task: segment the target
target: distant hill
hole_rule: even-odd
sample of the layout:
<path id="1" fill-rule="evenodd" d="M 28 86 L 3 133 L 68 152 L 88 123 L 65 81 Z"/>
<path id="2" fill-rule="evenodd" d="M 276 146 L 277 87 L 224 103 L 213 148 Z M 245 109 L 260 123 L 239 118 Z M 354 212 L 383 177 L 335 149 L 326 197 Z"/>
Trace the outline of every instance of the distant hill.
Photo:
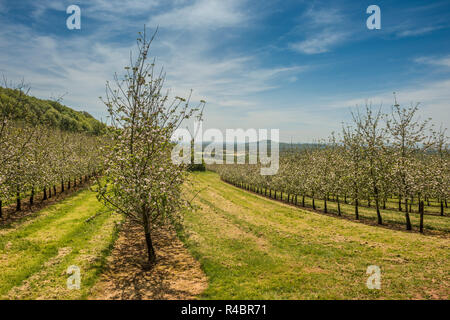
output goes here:
<path id="1" fill-rule="evenodd" d="M 41 124 L 66 131 L 75 132 L 83 132 L 98 135 L 105 131 L 106 125 L 96 119 L 86 112 L 81 111 L 76 111 L 56 101 L 39 99 L 32 96 L 26 95 L 17 90 L 0 87 L 0 115 L 8 114 L 14 121 L 23 121 L 32 125 Z"/>
<path id="2" fill-rule="evenodd" d="M 314 147 L 320 146 L 320 144 L 312 143 L 289 143 L 279 142 L 279 148 L 280 152 L 290 150 L 301 150 L 309 148 Z M 257 148 L 261 144 L 267 144 L 267 150 L 270 150 L 272 141 L 270 140 L 263 140 L 256 142 L 245 142 L 245 150 L 249 150 L 251 148 Z M 224 150 L 228 147 L 230 150 L 237 149 L 239 144 L 242 148 L 243 143 L 239 143 L 235 142 L 233 147 L 233 143 L 223 142 L 223 146 Z M 203 141 L 202 148 L 203 149 L 212 143 L 213 144 L 220 145 L 220 143 L 215 143 L 208 141 Z"/>

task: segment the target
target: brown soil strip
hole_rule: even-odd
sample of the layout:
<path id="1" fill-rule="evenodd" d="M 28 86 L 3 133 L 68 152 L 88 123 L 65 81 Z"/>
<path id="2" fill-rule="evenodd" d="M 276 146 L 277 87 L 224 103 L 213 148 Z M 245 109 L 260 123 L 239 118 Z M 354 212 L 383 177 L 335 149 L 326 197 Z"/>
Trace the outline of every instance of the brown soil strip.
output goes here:
<path id="1" fill-rule="evenodd" d="M 117 240 L 107 263 L 106 270 L 101 276 L 99 282 L 94 286 L 90 299 L 111 300 L 159 300 L 194 299 L 207 288 L 207 279 L 198 262 L 190 254 L 173 230 L 166 228 L 159 228 L 153 232 L 153 240 L 158 262 L 151 269 L 147 271 L 146 248 L 142 227 L 127 221 L 122 227 Z"/>

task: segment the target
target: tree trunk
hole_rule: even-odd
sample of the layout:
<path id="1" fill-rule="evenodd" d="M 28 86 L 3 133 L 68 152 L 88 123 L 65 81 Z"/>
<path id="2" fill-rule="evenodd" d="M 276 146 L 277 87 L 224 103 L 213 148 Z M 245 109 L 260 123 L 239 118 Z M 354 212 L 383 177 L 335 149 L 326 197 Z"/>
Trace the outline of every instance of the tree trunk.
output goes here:
<path id="1" fill-rule="evenodd" d="M 56 190 L 56 186 L 54 184 L 53 189 L 54 192 L 53 192 L 56 197 L 56 192 L 57 194 Z"/>
<path id="2" fill-rule="evenodd" d="M 405 211 L 406 225 L 406 229 L 408 230 L 412 230 L 412 228 L 409 214 L 408 209 L 408 200 L 406 196 L 405 199 Z"/>
<path id="3" fill-rule="evenodd" d="M 34 196 L 35 190 L 33 186 L 32 189 L 29 201 L 30 207 L 34 204 Z"/>
<path id="4" fill-rule="evenodd" d="M 378 188 L 375 184 L 374 186 L 375 202 L 376 211 L 377 215 L 377 223 L 381 225 L 382 223 L 382 218 L 380 210 L 379 197 L 379 193 Z M 370 200 L 370 197 L 369 198 Z"/>
<path id="5" fill-rule="evenodd" d="M 424 203 L 425 202 L 421 201 L 419 203 L 420 220 L 420 233 L 424 234 L 423 233 L 423 226 L 424 210 Z"/>
<path id="6" fill-rule="evenodd" d="M 327 196 L 325 196 L 324 199 L 324 212 L 327 213 Z"/>
<path id="7" fill-rule="evenodd" d="M 315 204 L 315 200 L 313 196 L 312 201 L 313 209 L 315 210 L 316 209 Z"/>
<path id="8" fill-rule="evenodd" d="M 412 206 L 414 197 L 413 199 L 413 196 L 410 200 L 409 207 L 409 212 L 412 213 Z"/>
<path id="9" fill-rule="evenodd" d="M 355 217 L 358 221 L 359 219 L 359 213 L 358 202 L 358 198 L 356 198 L 355 201 Z"/>
<path id="10" fill-rule="evenodd" d="M 400 209 L 398 209 L 401 213 L 402 209 L 402 204 L 401 200 L 402 200 L 400 196 L 399 195 L 398 204 L 398 208 Z"/>
<path id="11" fill-rule="evenodd" d="M 2 209 L 2 200 L 0 200 L 0 219 L 1 219 L 3 214 Z"/>
<path id="12" fill-rule="evenodd" d="M 305 195 L 302 195 L 302 207 L 305 207 Z"/>
<path id="13" fill-rule="evenodd" d="M 16 194 L 16 211 L 21 211 L 21 201 L 20 194 L 18 191 Z"/>
<path id="14" fill-rule="evenodd" d="M 379 202 L 378 198 L 375 200 L 376 204 L 377 219 L 378 224 L 380 224 L 381 226 L 382 222 L 382 218 L 379 206 Z"/>
<path id="15" fill-rule="evenodd" d="M 47 190 L 45 186 L 43 189 L 43 201 L 47 200 L 48 196 L 47 198 Z"/>
<path id="16" fill-rule="evenodd" d="M 336 199 L 338 207 L 338 215 L 341 216 L 341 209 L 339 196 L 337 194 Z"/>
<path id="17" fill-rule="evenodd" d="M 65 192 L 64 191 L 64 180 L 61 180 L 61 193 Z"/>
<path id="18" fill-rule="evenodd" d="M 154 264 L 156 262 L 156 258 L 155 251 L 153 246 L 151 237 L 150 228 L 146 214 L 144 214 L 143 217 L 144 226 L 144 230 L 146 242 L 148 258 L 148 263 L 149 261 L 150 265 Z"/>
<path id="19" fill-rule="evenodd" d="M 49 187 L 48 191 L 49 195 L 48 193 L 48 198 L 51 198 L 52 196 L 52 194 L 51 187 Z"/>
<path id="20" fill-rule="evenodd" d="M 440 215 L 443 216 L 444 216 L 444 204 L 442 200 L 441 199 L 441 203 L 439 204 L 441 204 L 441 208 Z"/>

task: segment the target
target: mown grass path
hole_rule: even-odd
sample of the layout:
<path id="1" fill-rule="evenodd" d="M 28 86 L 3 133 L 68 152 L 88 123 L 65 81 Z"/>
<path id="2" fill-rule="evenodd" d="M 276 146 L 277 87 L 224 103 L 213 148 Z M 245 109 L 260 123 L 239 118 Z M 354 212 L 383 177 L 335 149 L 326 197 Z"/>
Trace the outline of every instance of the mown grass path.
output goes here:
<path id="1" fill-rule="evenodd" d="M 444 209 L 445 216 L 440 216 L 437 212 L 432 213 L 425 211 L 424 218 L 424 231 L 428 234 L 433 234 L 446 236 L 450 236 L 450 217 L 448 214 L 448 209 Z M 405 213 L 388 207 L 388 209 L 380 209 L 381 214 L 384 227 L 388 227 L 405 230 L 406 228 L 405 217 Z M 359 221 L 371 224 L 377 224 L 377 216 L 375 208 L 362 205 L 358 207 Z M 342 217 L 355 220 L 354 205 L 341 202 L 340 204 Z M 420 215 L 416 210 L 409 213 L 413 231 L 419 232 L 420 219 Z M 338 217 L 338 204 L 334 201 L 327 201 L 327 214 L 332 214 Z M 324 213 L 324 200 L 315 198 L 315 207 L 317 212 Z M 281 193 L 277 191 L 277 198 L 275 199 L 275 193 L 272 189 L 272 197 L 268 191 L 264 197 L 277 201 L 281 201 Z M 305 208 L 313 210 L 313 199 L 309 197 L 305 197 Z M 288 194 L 282 193 L 283 202 L 288 203 Z M 302 207 L 302 197 L 298 196 L 297 206 Z M 246 191 L 252 193 L 255 191 Z M 291 197 L 290 202 L 293 202 Z"/>
<path id="2" fill-rule="evenodd" d="M 200 298 L 215 299 L 369 299 L 374 298 L 397 299 L 448 299 L 450 294 L 450 240 L 442 237 L 429 236 L 386 229 L 318 214 L 273 201 L 222 182 L 216 173 L 207 172 L 193 174 L 192 195 L 201 190 L 195 200 L 196 210 L 186 213 L 186 244 L 201 264 L 209 280 L 209 286 Z M 367 277 L 366 270 L 369 265 L 378 265 L 382 271 L 381 290 L 369 290 L 366 286 Z"/>
<path id="3" fill-rule="evenodd" d="M 97 201 L 95 194 L 88 190 L 82 190 L 58 203 L 43 209 L 34 219 L 26 221 L 22 224 L 0 229 L 0 299 L 85 299 L 102 269 L 105 257 L 111 248 L 115 234 L 115 223 L 118 218 L 107 211 L 103 205 Z M 77 265 L 81 270 L 81 290 L 68 290 L 66 283 L 68 276 L 65 271 L 71 265 Z M 86 219 L 101 212 L 104 212 L 87 223 Z"/>

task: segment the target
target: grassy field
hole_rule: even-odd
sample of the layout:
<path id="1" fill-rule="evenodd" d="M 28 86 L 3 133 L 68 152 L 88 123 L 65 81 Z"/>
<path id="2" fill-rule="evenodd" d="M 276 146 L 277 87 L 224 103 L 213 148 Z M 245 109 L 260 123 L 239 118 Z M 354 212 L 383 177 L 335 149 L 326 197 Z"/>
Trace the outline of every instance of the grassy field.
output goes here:
<path id="1" fill-rule="evenodd" d="M 186 245 L 200 262 L 209 280 L 209 287 L 199 298 L 214 299 L 411 299 L 417 298 L 432 299 L 448 299 L 450 291 L 450 239 L 391 230 L 322 215 L 283 204 L 234 187 L 220 181 L 219 176 L 211 172 L 193 174 L 192 193 L 202 190 L 194 201 L 197 209 L 186 214 Z M 378 265 L 382 271 L 381 290 L 369 290 L 366 286 L 367 277 L 366 270 L 369 265 Z"/>
<path id="2" fill-rule="evenodd" d="M 234 187 L 221 181 L 216 173 L 192 173 L 193 184 L 188 191 L 192 195 L 200 191 L 194 201 L 195 210 L 186 212 L 183 239 L 189 250 L 200 263 L 208 279 L 208 288 L 197 298 L 204 299 L 399 299 L 419 298 L 432 299 L 448 299 L 450 283 L 449 249 L 450 241 L 448 237 L 423 235 L 381 228 L 319 214 L 274 201 Z M 90 297 L 92 288 L 99 278 L 117 235 L 116 223 L 121 218 L 108 212 L 91 191 L 82 190 L 12 225 L 0 227 L 0 299 L 84 299 Z M 378 265 L 382 270 L 381 290 L 368 290 L 365 284 L 367 279 L 366 270 L 369 265 Z M 69 290 L 66 285 L 67 277 L 66 270 L 71 264 L 81 268 L 81 290 Z M 87 218 L 103 213 L 87 222 Z"/>
<path id="3" fill-rule="evenodd" d="M 425 205 L 424 224 L 424 229 L 441 233 L 450 233 L 450 218 L 449 214 L 450 210 L 447 208 L 444 209 L 445 216 L 439 216 L 439 207 L 433 206 L 429 207 Z M 405 213 L 397 210 L 399 208 L 393 206 L 394 202 L 391 201 L 387 203 L 386 209 L 382 209 L 380 210 L 384 224 L 395 225 L 401 228 L 405 228 Z M 360 219 L 369 220 L 376 224 L 377 218 L 376 211 L 374 207 L 374 201 L 372 201 L 372 207 L 367 207 L 367 200 L 362 202 L 363 206 L 359 206 L 359 213 Z M 341 199 L 341 214 L 352 219 L 355 217 L 354 210 L 354 205 L 343 203 L 343 199 Z M 419 230 L 420 216 L 417 210 L 417 205 L 413 206 L 413 210 L 410 214 L 411 223 L 414 230 Z M 327 206 L 328 212 L 337 214 L 338 210 L 337 202 L 331 201 L 327 201 Z M 317 210 L 324 210 L 324 200 L 315 198 L 315 205 Z M 305 197 L 305 206 L 308 208 L 312 208 L 312 198 Z M 287 202 L 288 195 L 284 192 L 283 196 L 283 200 Z M 298 204 L 301 205 L 301 197 L 298 197 Z M 277 194 L 278 199 L 281 197 L 279 191 Z"/>
<path id="4" fill-rule="evenodd" d="M 94 193 L 88 190 L 78 192 L 62 201 L 44 209 L 30 218 L 12 226 L 1 227 L 0 232 L 0 299 L 79 299 L 86 298 L 90 289 L 98 277 L 104 264 L 104 260 L 110 250 L 114 238 L 117 232 L 115 226 L 118 216 L 112 215 L 98 202 Z M 68 276 L 65 271 L 71 265 L 77 265 L 81 270 L 81 290 L 68 290 L 66 283 Z M 105 212 L 87 222 L 86 219 L 101 212 Z"/>

